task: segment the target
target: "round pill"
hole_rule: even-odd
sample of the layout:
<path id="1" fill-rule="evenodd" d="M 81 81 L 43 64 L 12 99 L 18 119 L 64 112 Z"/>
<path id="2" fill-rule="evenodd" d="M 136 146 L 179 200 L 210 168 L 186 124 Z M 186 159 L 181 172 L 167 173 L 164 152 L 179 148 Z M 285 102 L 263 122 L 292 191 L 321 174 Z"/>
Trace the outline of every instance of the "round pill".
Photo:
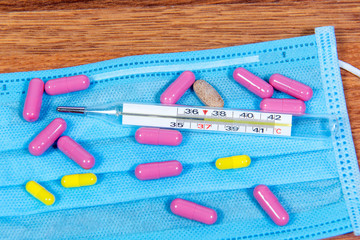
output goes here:
<path id="1" fill-rule="evenodd" d="M 215 210 L 208 208 L 203 206 L 183 199 L 177 198 L 171 202 L 170 208 L 172 212 L 176 215 L 192 220 L 193 220 L 210 225 L 215 223 L 217 220 L 217 214 Z"/>
<path id="2" fill-rule="evenodd" d="M 43 92 L 44 92 L 44 83 L 41 79 L 37 78 L 35 78 L 30 81 L 25 101 L 23 112 L 23 117 L 26 121 L 31 122 L 32 122 L 36 121 L 39 117 L 41 108 Z"/>
<path id="3" fill-rule="evenodd" d="M 59 139 L 57 143 L 58 149 L 64 153 L 67 156 L 74 161 L 84 169 L 91 169 L 95 164 L 95 158 L 88 152 L 79 144 L 69 137 L 68 136 L 64 136 Z"/>
<path id="4" fill-rule="evenodd" d="M 254 189 L 253 194 L 255 198 L 263 209 L 277 225 L 282 226 L 286 225 L 289 221 L 289 216 L 285 209 L 283 207 L 279 202 L 275 195 L 273 194 L 267 186 L 263 185 L 259 185 Z"/>
<path id="5" fill-rule="evenodd" d="M 243 68 L 236 68 L 234 72 L 233 73 L 233 77 L 238 83 L 242 85 L 250 91 L 262 98 L 268 98 L 272 97 L 274 91 L 272 86 L 262 79 L 256 76 L 250 72 Z"/>
<path id="6" fill-rule="evenodd" d="M 158 145 L 162 145 L 175 146 L 179 145 L 182 141 L 182 135 L 179 131 L 175 130 L 162 129 L 158 128 L 150 128 L 142 127 L 137 130 L 135 134 L 135 138 L 137 142 L 141 144 Z"/>
<path id="7" fill-rule="evenodd" d="M 90 81 L 88 77 L 84 75 L 78 75 L 76 76 L 66 77 L 55 79 L 50 80 L 46 82 L 45 86 L 45 90 L 47 94 L 52 95 L 56 95 L 68 93 L 78 91 L 84 90 L 88 88 L 90 84 Z"/>
<path id="8" fill-rule="evenodd" d="M 97 181 L 97 178 L 95 174 L 91 173 L 86 173 L 82 174 L 78 174 L 68 175 L 62 177 L 61 182 L 62 186 L 66 188 L 70 188 L 86 186 L 94 185 Z"/>
<path id="9" fill-rule="evenodd" d="M 185 71 L 161 94 L 160 98 L 160 102 L 164 104 L 175 104 L 193 84 L 195 81 L 195 76 L 193 72 L 189 71 Z"/>
<path id="10" fill-rule="evenodd" d="M 295 80 L 288 78 L 280 74 L 274 74 L 270 77 L 269 82 L 274 88 L 278 90 L 286 93 L 294 97 L 304 101 L 307 101 L 311 99 L 313 95 L 313 91 L 312 91 L 311 87 L 308 86 Z"/>
<path id="11" fill-rule="evenodd" d="M 30 153 L 33 155 L 38 156 L 43 154 L 60 136 L 66 129 L 67 126 L 66 121 L 60 118 L 56 118 L 33 139 L 30 143 L 28 148 Z"/>
<path id="12" fill-rule="evenodd" d="M 182 171 L 182 165 L 179 161 L 173 160 L 174 161 L 157 162 L 142 164 L 138 165 L 135 170 L 135 176 L 140 180 L 149 180 L 162 178 L 167 177 L 171 177 L 180 175 Z"/>
<path id="13" fill-rule="evenodd" d="M 250 157 L 246 155 L 238 155 L 240 156 L 235 156 L 223 158 L 218 158 L 215 164 L 217 168 L 221 170 L 232 169 L 248 167 L 250 165 L 251 161 Z"/>
<path id="14" fill-rule="evenodd" d="M 33 181 L 29 181 L 28 183 L 27 181 L 26 188 L 25 186 L 27 192 L 29 193 L 34 197 L 46 205 L 50 205 L 54 204 L 55 200 L 55 198 L 53 194 L 52 194 L 39 184 L 37 182 Z"/>
<path id="15" fill-rule="evenodd" d="M 287 113 L 302 114 L 305 112 L 306 108 L 305 104 L 303 101 L 296 99 L 281 99 L 269 98 L 267 99 L 263 99 L 260 104 L 260 109 L 264 111 L 270 112 Z"/>
<path id="16" fill-rule="evenodd" d="M 198 80 L 193 84 L 193 88 L 197 96 L 201 101 L 204 104 L 211 107 L 222 107 L 224 106 L 224 102 L 220 95 L 210 84 L 203 80 Z"/>

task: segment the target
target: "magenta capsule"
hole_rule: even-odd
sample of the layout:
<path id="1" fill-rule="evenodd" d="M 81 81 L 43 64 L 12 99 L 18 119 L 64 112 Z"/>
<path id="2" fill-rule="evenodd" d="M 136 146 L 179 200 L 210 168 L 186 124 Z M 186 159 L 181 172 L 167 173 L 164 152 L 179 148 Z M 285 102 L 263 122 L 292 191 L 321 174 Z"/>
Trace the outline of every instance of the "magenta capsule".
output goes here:
<path id="1" fill-rule="evenodd" d="M 273 194 L 267 186 L 263 185 L 259 185 L 254 189 L 253 194 L 255 198 L 264 210 L 277 225 L 282 226 L 286 225 L 289 221 L 289 216 L 285 209 L 283 207 L 279 202 L 275 195 Z"/>
<path id="2" fill-rule="evenodd" d="M 195 76 L 193 72 L 189 71 L 185 71 L 161 94 L 160 98 L 160 102 L 164 104 L 175 104 L 184 94 L 192 85 L 195 81 Z"/>
<path id="3" fill-rule="evenodd" d="M 178 198 L 174 200 L 173 200 L 170 206 L 171 211 L 175 214 L 188 219 L 193 220 L 210 225 L 215 223 L 217 220 L 217 214 L 215 210 L 208 208 L 203 206 L 183 199 Z"/>
<path id="4" fill-rule="evenodd" d="M 95 164 L 95 158 L 80 145 L 68 136 L 63 136 L 58 140 L 57 145 L 60 151 L 61 151 L 67 156 L 78 164 L 84 169 L 91 169 Z"/>
<path id="5" fill-rule="evenodd" d="M 67 126 L 66 121 L 60 118 L 56 118 L 33 139 L 29 145 L 28 149 L 31 154 L 37 156 L 42 155 L 60 136 L 66 129 Z"/>
<path id="6" fill-rule="evenodd" d="M 237 68 L 233 73 L 233 77 L 238 83 L 242 85 L 250 91 L 262 98 L 268 98 L 272 97 L 274 91 L 272 86 L 262 79 L 256 76 L 250 72 L 243 68 Z"/>
<path id="7" fill-rule="evenodd" d="M 149 180 L 162 178 L 167 177 L 171 177 L 180 175 L 182 171 L 182 165 L 179 161 L 173 160 L 174 161 L 157 162 L 142 164 L 138 165 L 135 170 L 135 176 L 140 180 Z"/>
<path id="8" fill-rule="evenodd" d="M 41 108 L 43 92 L 44 92 L 44 83 L 41 79 L 37 78 L 35 78 L 30 81 L 24 106 L 23 113 L 23 117 L 26 121 L 31 122 L 32 122 L 36 121 L 39 117 Z"/>
<path id="9" fill-rule="evenodd" d="M 286 77 L 280 74 L 273 74 L 270 78 L 269 83 L 276 89 L 285 93 L 289 94 L 289 95 L 304 101 L 308 101 L 312 98 L 313 94 L 312 88 L 304 84 L 292 79 Z"/>
<path id="10" fill-rule="evenodd" d="M 182 141 L 182 135 L 179 131 L 175 130 L 162 129 L 158 128 L 150 128 L 142 127 L 137 130 L 135 134 L 135 138 L 137 142 L 142 144 L 157 145 L 162 145 L 175 146 L 179 145 Z"/>
<path id="11" fill-rule="evenodd" d="M 284 99 L 266 98 L 268 99 L 263 99 L 260 104 L 260 109 L 267 112 L 289 113 L 297 114 L 301 114 L 305 113 L 306 107 L 304 102 L 300 100 L 296 99 Z"/>
<path id="12" fill-rule="evenodd" d="M 87 89 L 90 85 L 90 81 L 88 77 L 84 75 L 78 75 L 76 76 L 66 77 L 55 79 L 50 80 L 46 82 L 45 86 L 45 90 L 47 94 L 52 95 L 56 95 L 83 90 Z"/>

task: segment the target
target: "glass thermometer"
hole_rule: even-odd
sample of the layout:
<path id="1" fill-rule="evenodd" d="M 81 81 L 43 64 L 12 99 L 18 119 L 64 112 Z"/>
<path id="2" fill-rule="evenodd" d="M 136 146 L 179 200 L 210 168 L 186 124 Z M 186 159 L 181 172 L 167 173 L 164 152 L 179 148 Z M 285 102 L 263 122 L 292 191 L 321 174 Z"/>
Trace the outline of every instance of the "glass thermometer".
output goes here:
<path id="1" fill-rule="evenodd" d="M 62 112 L 76 113 L 103 119 L 103 120 L 125 125 L 180 129 L 206 132 L 229 133 L 239 133 L 291 137 L 322 138 L 328 138 L 336 132 L 336 117 L 329 115 L 313 115 L 309 114 L 297 115 L 266 112 L 254 110 L 246 110 L 192 106 L 176 105 L 166 105 L 135 103 L 116 103 L 93 107 L 69 107 L 61 106 L 57 108 L 57 111 Z"/>

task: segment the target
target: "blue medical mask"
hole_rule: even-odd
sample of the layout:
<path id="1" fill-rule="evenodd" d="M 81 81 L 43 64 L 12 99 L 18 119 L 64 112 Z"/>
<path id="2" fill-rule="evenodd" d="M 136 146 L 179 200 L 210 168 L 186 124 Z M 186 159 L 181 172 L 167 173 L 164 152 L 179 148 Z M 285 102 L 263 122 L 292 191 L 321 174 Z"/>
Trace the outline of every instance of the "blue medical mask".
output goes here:
<path id="1" fill-rule="evenodd" d="M 1 238 L 10 239 L 42 238 L 46 239 L 69 238 L 114 239 L 274 239 L 318 239 L 353 232 L 360 235 L 359 222 L 359 174 L 338 64 L 334 27 L 315 28 L 315 35 L 213 50 L 128 57 L 70 68 L 31 72 L 0 74 L 0 120 L 0 230 Z M 141 145 L 134 141 L 135 128 L 116 126 L 90 118 L 56 113 L 56 106 L 88 106 L 113 102 L 133 102 L 156 103 L 164 90 L 184 70 L 192 70 L 198 79 L 204 79 L 217 89 L 224 99 L 226 108 L 259 109 L 260 99 L 234 81 L 231 75 L 235 68 L 242 66 L 265 80 L 276 72 L 298 80 L 312 87 L 315 96 L 307 103 L 307 113 L 328 113 L 338 116 L 338 134 L 330 141 L 312 139 L 282 138 L 229 134 L 207 134 L 200 132 L 183 132 L 183 143 L 178 147 Z M 29 142 L 55 117 L 62 117 L 68 122 L 68 128 L 64 134 L 70 136 L 96 157 L 96 165 L 90 172 L 82 169 L 53 146 L 40 157 L 30 155 L 27 149 Z M 21 115 L 27 87 L 31 79 L 36 77 L 45 80 L 81 74 L 91 77 L 89 90 L 56 96 L 44 95 L 40 119 L 33 123 L 26 122 Z M 290 215 L 290 223 L 282 227 L 275 225 L 254 199 L 251 192 L 256 184 L 268 185 Z M 170 201 L 179 197 L 215 209 L 218 214 L 217 222 L 210 226 L 176 216 L 170 212 Z M 137 164 L 178 159 L 184 166 L 183 173 L 177 177 L 148 181 L 140 181 L 135 178 L 134 171 Z M 60 180 L 63 175 L 92 172 L 98 176 L 98 183 L 90 187 L 66 189 L 61 186 Z M 213 164 L 217 158 L 243 154 L 250 155 L 252 163 L 248 168 L 225 171 L 218 171 Z M 25 190 L 25 183 L 30 180 L 36 180 L 56 196 L 56 203 L 47 207 L 29 195 Z M 202 105 L 193 92 L 189 89 L 177 104 Z M 277 91 L 274 98 L 289 97 Z"/>

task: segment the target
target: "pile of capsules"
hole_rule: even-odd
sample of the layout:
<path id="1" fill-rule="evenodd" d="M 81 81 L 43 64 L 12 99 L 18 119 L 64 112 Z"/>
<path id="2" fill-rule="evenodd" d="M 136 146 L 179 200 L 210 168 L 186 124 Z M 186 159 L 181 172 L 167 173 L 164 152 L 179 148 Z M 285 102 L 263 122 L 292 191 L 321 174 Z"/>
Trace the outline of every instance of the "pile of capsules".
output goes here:
<path id="1" fill-rule="evenodd" d="M 57 145 L 58 149 L 84 169 L 91 169 L 95 164 L 95 158 L 80 145 L 68 136 L 64 136 L 60 137 L 67 127 L 66 121 L 61 118 L 56 118 L 35 137 L 30 143 L 28 147 L 29 152 L 36 157 L 41 155 L 58 140 Z M 50 80 L 45 84 L 41 79 L 37 78 L 31 80 L 28 89 L 23 111 L 23 118 L 29 122 L 34 122 L 39 118 L 44 90 L 49 95 L 57 95 L 87 89 L 90 84 L 89 78 L 83 74 L 78 76 L 68 77 Z M 63 176 L 61 180 L 61 185 L 66 188 L 70 188 L 84 186 L 92 185 L 96 183 L 97 179 L 96 175 L 92 173 L 86 173 L 84 174 L 76 174 Z M 55 201 L 54 195 L 52 194 L 35 181 L 29 181 L 26 185 L 26 189 L 29 193 L 42 202 L 47 205 L 52 205 Z"/>
<path id="2" fill-rule="evenodd" d="M 268 83 L 243 68 L 236 68 L 233 74 L 235 80 L 253 93 L 262 98 L 260 109 L 265 111 L 301 114 L 305 112 L 305 101 L 310 100 L 313 94 L 312 90 L 309 86 L 276 73 L 271 76 Z M 85 169 L 91 169 L 95 163 L 94 157 L 67 135 L 60 137 L 66 128 L 66 122 L 60 118 L 56 118 L 29 144 L 29 153 L 38 156 L 42 154 L 59 138 L 57 145 L 60 151 Z M 190 71 L 184 71 L 162 94 L 159 101 L 163 104 L 175 104 L 191 86 L 198 97 L 205 105 L 212 107 L 224 107 L 224 101 L 217 91 L 210 84 L 203 80 L 195 80 L 195 75 Z M 170 209 L 176 215 L 210 225 L 217 221 L 217 214 L 215 210 L 183 199 L 177 198 L 171 202 Z M 276 225 L 283 226 L 289 222 L 289 216 L 276 197 L 266 185 L 257 185 L 253 192 L 254 197 Z M 174 160 L 170 161 L 148 163 L 138 165 L 135 170 L 135 176 L 140 180 L 151 180 L 181 175 L 183 167 L 179 161 Z M 136 131 L 135 136 L 136 141 L 141 144 L 176 146 L 182 143 L 182 135 L 179 131 L 166 129 L 141 127 Z M 33 78 L 30 82 L 24 108 L 23 116 L 26 121 L 36 121 L 39 117 L 44 86 L 43 80 Z M 89 79 L 83 75 L 49 80 L 45 86 L 45 92 L 50 95 L 55 95 L 87 89 L 89 85 Z M 246 155 L 218 158 L 214 165 L 220 170 L 236 169 L 247 167 L 252 163 L 250 157 Z M 68 188 L 94 185 L 97 180 L 96 175 L 89 173 L 84 174 L 65 175 L 61 180 L 61 185 Z M 38 183 L 31 181 L 26 184 L 26 190 L 37 199 L 47 205 L 52 205 L 55 201 L 55 197 Z M 298 99 L 272 99 L 274 88 Z"/>

